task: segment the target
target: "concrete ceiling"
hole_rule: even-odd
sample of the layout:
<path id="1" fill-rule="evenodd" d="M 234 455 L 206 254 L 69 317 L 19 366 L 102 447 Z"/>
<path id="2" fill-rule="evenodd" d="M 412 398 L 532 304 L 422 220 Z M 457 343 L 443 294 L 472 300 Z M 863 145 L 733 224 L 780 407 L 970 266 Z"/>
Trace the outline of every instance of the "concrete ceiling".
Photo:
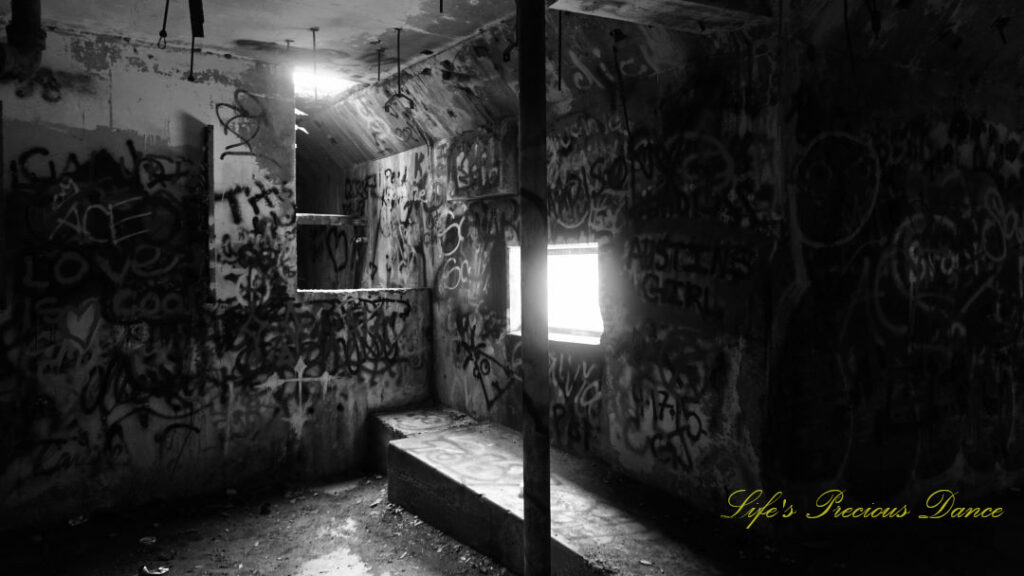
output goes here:
<path id="1" fill-rule="evenodd" d="M 753 25 L 765 24 L 772 14 L 767 0 L 558 0 L 549 7 L 553 9 L 632 22 L 644 25 L 657 26 L 696 33 L 711 31 L 737 30 Z"/>
<path id="2" fill-rule="evenodd" d="M 316 37 L 318 69 L 330 69 L 362 84 L 377 80 L 377 47 L 383 48 L 384 76 L 394 72 L 396 61 L 396 27 L 402 27 L 401 42 L 403 62 L 437 51 L 515 12 L 515 0 L 446 0 L 441 13 L 441 0 L 204 0 L 205 37 L 197 40 L 197 47 L 273 62 L 310 65 L 313 61 L 313 38 L 310 27 L 320 27 Z M 165 0 L 42 0 L 42 16 L 45 24 L 133 38 L 156 43 L 163 23 Z M 170 0 L 167 22 L 168 44 L 187 48 L 191 40 L 188 0 Z M 10 4 L 3 1 L 0 13 L 9 20 Z"/>
<path id="3" fill-rule="evenodd" d="M 381 79 L 394 75 L 398 62 L 396 28 L 401 28 L 401 63 L 406 66 L 479 33 L 482 29 L 513 16 L 517 0 L 203 0 L 204 36 L 196 41 L 197 48 L 286 65 L 313 66 L 314 56 L 312 27 L 317 27 L 315 59 L 318 71 L 336 74 L 365 86 L 377 82 L 379 57 Z M 607 18 L 692 31 L 702 31 L 707 27 L 723 29 L 754 23 L 767 15 L 766 0 L 557 0 L 542 0 L 553 8 Z M 43 24 L 158 43 L 168 0 L 41 0 Z M 166 25 L 168 45 L 187 49 L 191 41 L 189 0 L 170 0 Z M 348 95 L 321 95 L 315 99 L 297 95 L 297 104 L 310 114 L 330 106 Z M 0 0 L 0 16 L 7 20 L 10 14 L 10 0 Z"/>
<path id="4" fill-rule="evenodd" d="M 307 98 L 297 95 L 296 106 L 310 114 L 297 138 L 308 165 L 336 168 L 493 123 L 515 113 L 515 81 L 506 77 L 515 66 L 514 0 L 443 0 L 428 0 L 203 0 L 204 36 L 195 43 L 199 48 L 278 64 L 309 66 L 314 60 L 312 27 L 316 27 L 316 59 L 318 70 L 337 73 L 362 85 L 341 95 Z M 591 21 L 604 22 L 599 37 L 606 40 L 618 20 L 700 33 L 735 29 L 763 22 L 769 13 L 766 0 L 542 0 L 552 8 L 595 16 Z M 44 25 L 122 37 L 157 44 L 163 23 L 166 0 L 41 0 Z M 397 59 L 396 28 L 401 28 L 401 61 L 408 92 L 422 104 L 417 117 L 386 115 L 384 105 L 393 94 Z M 191 40 L 189 0 L 170 0 L 166 26 L 168 45 L 187 49 Z M 9 21 L 11 0 L 0 0 L 0 16 Z M 374 126 L 385 129 L 379 134 L 367 129 L 367 114 L 378 120 Z M 553 17 L 549 16 L 548 36 L 554 38 Z M 378 83 L 378 48 L 382 64 Z"/>

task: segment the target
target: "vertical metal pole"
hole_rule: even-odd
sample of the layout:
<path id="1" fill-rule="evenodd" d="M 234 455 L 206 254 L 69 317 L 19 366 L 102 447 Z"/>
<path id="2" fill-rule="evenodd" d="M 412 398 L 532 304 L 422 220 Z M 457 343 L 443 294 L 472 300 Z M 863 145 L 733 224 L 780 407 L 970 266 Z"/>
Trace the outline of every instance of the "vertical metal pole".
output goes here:
<path id="1" fill-rule="evenodd" d="M 317 74 L 317 51 L 316 34 L 320 28 L 317 27 L 311 27 L 310 29 L 312 33 L 313 59 L 313 73 L 314 81 L 313 79 L 314 91 L 314 102 L 318 101 L 318 84 L 319 82 Z"/>
<path id="2" fill-rule="evenodd" d="M 562 51 L 563 27 L 563 17 L 564 11 L 558 11 L 558 48 L 557 52 L 558 64 L 557 70 L 558 82 L 558 88 L 560 92 L 563 86 L 562 79 L 562 70 L 563 66 Z"/>
<path id="3" fill-rule="evenodd" d="M 551 572 L 549 411 L 547 285 L 547 248 L 548 238 L 546 172 L 546 124 L 545 33 L 545 10 L 545 0 L 517 0 L 517 36 L 519 55 L 519 175 L 521 214 L 520 236 L 521 246 L 522 338 L 524 489 L 524 576 L 549 576 Z"/>
<path id="4" fill-rule="evenodd" d="M 397 93 L 401 96 L 401 51 L 400 36 L 402 29 L 400 28 L 396 28 L 396 47 L 397 69 L 397 74 L 396 72 L 398 86 L 397 89 Z"/>
<path id="5" fill-rule="evenodd" d="M 7 209 L 7 199 L 8 189 L 4 170 L 3 125 L 3 101 L 0 101 L 0 309 L 12 309 L 13 303 L 7 301 L 8 287 L 12 285 L 7 269 L 7 230 L 10 220 Z"/>
<path id="6" fill-rule="evenodd" d="M 203 159 L 204 179 L 205 188 L 204 192 L 208 210 L 207 216 L 208 238 L 208 245 L 211 249 L 216 246 L 217 232 L 215 225 L 215 186 L 214 165 L 215 161 L 214 126 L 209 124 L 204 126 L 202 148 L 204 155 Z M 206 296 L 208 304 L 212 305 L 216 303 L 216 271 L 217 263 L 211 252 L 208 258 L 207 277 L 207 288 Z"/>

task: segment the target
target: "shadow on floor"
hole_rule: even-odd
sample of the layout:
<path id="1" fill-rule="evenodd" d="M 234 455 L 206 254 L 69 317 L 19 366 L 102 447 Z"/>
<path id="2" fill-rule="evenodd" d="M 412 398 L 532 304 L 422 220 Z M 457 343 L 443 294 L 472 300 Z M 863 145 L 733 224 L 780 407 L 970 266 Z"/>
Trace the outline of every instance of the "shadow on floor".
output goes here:
<path id="1" fill-rule="evenodd" d="M 484 557 L 387 502 L 385 478 L 375 477 L 334 484 L 263 493 L 230 492 L 218 497 L 150 505 L 129 511 L 108 512 L 37 530 L 3 534 L 0 543 L 0 573 L 23 576 L 130 576 L 169 568 L 167 575 L 218 576 L 385 576 L 410 575 L 443 576 L 509 573 Z"/>
<path id="2" fill-rule="evenodd" d="M 509 575 L 508 571 L 387 501 L 385 478 L 372 477 L 330 485 L 311 486 L 258 493 L 239 492 L 181 502 L 158 503 L 128 511 L 106 512 L 39 529 L 0 534 L 0 573 L 24 576 L 133 576 L 145 566 L 155 573 L 166 566 L 168 575 L 207 576 L 378 576 L 419 575 L 428 576 Z M 922 520 L 907 518 L 896 521 L 795 521 L 775 526 L 778 530 L 746 530 L 737 522 L 693 510 L 676 501 L 665 499 L 622 477 L 594 475 L 593 482 L 610 483 L 615 490 L 635 495 L 634 505 L 670 535 L 734 575 L 802 575 L 939 576 L 1019 574 L 1024 551 L 1024 494 L 1013 490 L 976 504 L 1002 506 L 1007 512 L 998 520 Z M 644 558 L 642 549 L 635 551 L 638 565 Z"/>

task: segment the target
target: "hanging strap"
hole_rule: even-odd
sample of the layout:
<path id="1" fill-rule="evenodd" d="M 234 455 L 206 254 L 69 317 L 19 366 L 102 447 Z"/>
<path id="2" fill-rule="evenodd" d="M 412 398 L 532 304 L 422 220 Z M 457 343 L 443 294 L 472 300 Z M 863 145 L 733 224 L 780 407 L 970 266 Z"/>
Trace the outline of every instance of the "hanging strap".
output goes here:
<path id="1" fill-rule="evenodd" d="M 312 33 L 313 55 L 313 72 L 314 80 L 313 84 L 314 90 L 314 101 L 318 101 L 318 92 L 317 69 L 317 51 L 316 34 L 319 29 L 318 27 L 311 27 L 310 29 Z"/>
<path id="2" fill-rule="evenodd" d="M 396 37 L 397 65 L 398 87 L 398 93 L 400 96 L 402 92 L 401 87 L 401 50 L 400 37 L 402 29 L 400 28 L 396 28 Z"/>
<path id="3" fill-rule="evenodd" d="M 195 43 L 195 38 L 194 34 L 191 39 L 190 62 L 190 68 L 188 78 L 190 82 L 195 82 L 194 71 L 194 65 Z"/>
<path id="4" fill-rule="evenodd" d="M 167 42 L 167 21 L 168 17 L 170 0 L 165 0 L 165 7 L 163 19 L 163 23 L 162 28 L 159 33 L 160 38 L 157 43 L 157 46 L 162 49 L 166 48 Z"/>

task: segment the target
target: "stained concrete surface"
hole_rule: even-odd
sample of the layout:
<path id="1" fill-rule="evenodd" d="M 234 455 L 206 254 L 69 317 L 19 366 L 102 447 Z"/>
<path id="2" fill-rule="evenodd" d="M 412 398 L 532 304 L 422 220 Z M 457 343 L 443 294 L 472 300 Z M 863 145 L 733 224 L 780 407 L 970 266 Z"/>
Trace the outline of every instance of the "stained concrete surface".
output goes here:
<path id="1" fill-rule="evenodd" d="M 168 576 L 180 575 L 207 576 L 245 575 L 250 576 L 387 576 L 409 575 L 444 576 L 509 573 L 493 562 L 387 502 L 384 478 L 376 477 L 323 486 L 313 486 L 261 494 L 243 491 L 197 500 L 156 504 L 135 510 L 104 513 L 41 529 L 4 535 L 0 544 L 0 573 L 23 576 L 128 576 L 138 574 L 144 565 L 154 571 L 161 567 L 169 567 Z M 143 544 L 143 538 L 155 538 L 154 544 Z"/>
<path id="2" fill-rule="evenodd" d="M 906 501 L 910 513 L 898 519 L 805 518 L 816 510 L 810 505 L 788 519 L 761 519 L 754 530 L 744 529 L 749 520 L 724 518 L 688 507 L 679 500 L 645 486 L 591 460 L 577 458 L 556 449 L 552 451 L 551 501 L 554 573 L 562 576 L 623 574 L 633 576 L 654 575 L 725 576 L 775 574 L 795 575 L 920 576 L 999 575 L 1020 573 L 1019 543 L 1024 531 L 1024 493 L 1010 489 L 980 501 L 957 500 L 959 506 L 1003 508 L 1004 514 L 996 519 L 922 519 L 917 516 L 930 512 L 923 502 Z M 522 467 L 520 440 L 514 431 L 486 424 L 392 441 L 389 456 L 389 487 L 392 499 L 513 568 L 521 556 L 522 499 L 518 496 Z M 722 495 L 720 514 L 732 512 Z"/>
<path id="3" fill-rule="evenodd" d="M 521 438 L 513 431 L 497 425 L 481 425 L 392 441 L 389 456 L 390 487 L 394 501 L 413 510 L 459 537 L 520 569 L 523 504 L 520 489 L 523 472 Z M 712 557 L 695 553 L 682 543 L 674 541 L 640 515 L 619 504 L 623 497 L 596 479 L 602 471 L 587 462 L 556 449 L 551 453 L 551 529 L 553 541 L 552 560 L 553 572 L 568 575 L 621 574 L 688 574 L 716 576 L 726 574 Z M 444 515 L 456 518 L 445 522 Z"/>
<path id="4" fill-rule="evenodd" d="M 434 576 L 511 575 L 507 570 L 398 507 L 388 505 L 385 478 L 373 477 L 336 484 L 274 489 L 260 493 L 246 490 L 198 499 L 161 503 L 126 511 L 95 513 L 74 527 L 67 521 L 47 527 L 0 534 L 0 574 L 27 576 L 132 576 L 143 566 L 170 568 L 166 575 L 219 576 L 381 576 L 413 575 Z M 773 536 L 762 530 L 744 531 L 733 522 L 710 517 L 670 500 L 651 505 L 657 495 L 620 476 L 595 476 L 591 480 L 626 496 L 634 507 L 647 508 L 646 517 L 671 536 L 702 555 L 716 560 L 728 575 L 783 574 L 790 576 L 830 575 L 911 576 L 998 575 L 1019 573 L 1020 538 L 1024 531 L 1024 495 L 1019 491 L 1004 491 L 981 504 L 1005 506 L 1007 514 L 996 521 L 959 521 L 847 522 L 774 524 L 783 530 Z M 616 573 L 624 575 L 648 573 L 646 550 L 634 550 L 634 565 Z M 676 575 L 657 564 L 652 573 Z M 145 536 L 157 539 L 150 546 L 139 542 Z"/>
<path id="5" fill-rule="evenodd" d="M 425 408 L 373 414 L 368 421 L 369 449 L 372 470 L 384 473 L 387 469 L 387 457 L 388 445 L 392 440 L 462 428 L 476 424 L 476 419 L 455 410 L 440 408 Z"/>

